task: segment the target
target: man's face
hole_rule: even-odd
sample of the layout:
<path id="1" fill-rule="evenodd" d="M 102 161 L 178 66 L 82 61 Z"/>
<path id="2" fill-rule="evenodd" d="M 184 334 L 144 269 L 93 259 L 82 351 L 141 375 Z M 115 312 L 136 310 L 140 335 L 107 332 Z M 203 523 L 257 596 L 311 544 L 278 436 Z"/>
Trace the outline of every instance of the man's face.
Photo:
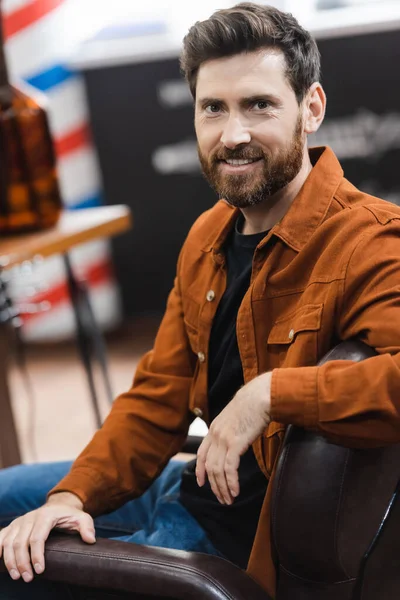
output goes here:
<path id="1" fill-rule="evenodd" d="M 219 195 L 233 205 L 242 208 L 258 204 L 287 185 L 300 171 L 306 151 L 306 137 L 304 133 L 302 113 L 297 102 L 295 94 L 285 76 L 285 60 L 283 54 L 276 50 L 266 50 L 260 53 L 249 53 L 207 61 L 199 69 L 196 89 L 195 122 L 200 162 L 206 178 Z"/>

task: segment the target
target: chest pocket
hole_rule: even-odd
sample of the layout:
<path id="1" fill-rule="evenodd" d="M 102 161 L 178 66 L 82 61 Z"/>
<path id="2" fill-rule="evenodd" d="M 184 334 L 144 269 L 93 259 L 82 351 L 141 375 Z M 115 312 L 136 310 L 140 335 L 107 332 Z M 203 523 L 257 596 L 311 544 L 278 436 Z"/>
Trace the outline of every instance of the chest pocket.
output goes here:
<path id="1" fill-rule="evenodd" d="M 309 304 L 301 307 L 292 313 L 276 321 L 271 330 L 267 342 L 269 355 L 271 364 L 271 368 L 282 367 L 291 367 L 312 365 L 316 365 L 318 354 L 318 332 L 321 328 L 323 308 L 323 304 Z"/>

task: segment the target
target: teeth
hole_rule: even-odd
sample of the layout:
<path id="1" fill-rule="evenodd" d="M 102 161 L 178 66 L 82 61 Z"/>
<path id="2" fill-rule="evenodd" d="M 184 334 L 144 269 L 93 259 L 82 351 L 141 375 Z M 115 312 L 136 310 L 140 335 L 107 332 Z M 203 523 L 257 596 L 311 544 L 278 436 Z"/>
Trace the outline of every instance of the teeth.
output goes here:
<path id="1" fill-rule="evenodd" d="M 234 166 L 238 165 L 242 165 L 249 164 L 259 159 L 245 159 L 247 160 L 239 159 L 227 159 L 225 162 L 231 165 L 235 165 Z"/>

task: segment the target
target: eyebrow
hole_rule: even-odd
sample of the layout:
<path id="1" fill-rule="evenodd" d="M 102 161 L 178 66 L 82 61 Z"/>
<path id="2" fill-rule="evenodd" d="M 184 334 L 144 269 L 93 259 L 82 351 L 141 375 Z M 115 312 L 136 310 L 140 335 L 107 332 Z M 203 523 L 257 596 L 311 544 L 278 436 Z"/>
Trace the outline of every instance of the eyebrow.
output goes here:
<path id="1" fill-rule="evenodd" d="M 246 107 L 258 101 L 267 101 L 272 104 L 277 105 L 281 104 L 281 100 L 273 94 L 269 93 L 261 93 L 259 94 L 255 94 L 241 98 L 239 102 L 240 106 Z M 216 97 L 204 97 L 197 100 L 198 106 L 204 107 L 213 104 L 218 104 L 222 105 L 226 104 L 224 100 Z"/>

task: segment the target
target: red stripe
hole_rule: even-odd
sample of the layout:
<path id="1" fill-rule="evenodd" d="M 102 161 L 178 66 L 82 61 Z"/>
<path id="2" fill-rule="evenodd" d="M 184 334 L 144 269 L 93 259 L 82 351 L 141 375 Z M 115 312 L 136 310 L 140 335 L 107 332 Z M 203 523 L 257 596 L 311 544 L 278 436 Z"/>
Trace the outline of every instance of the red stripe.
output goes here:
<path id="1" fill-rule="evenodd" d="M 9 38 L 42 18 L 62 4 L 65 0 L 31 0 L 28 4 L 8 14 L 5 14 L 3 20 L 5 38 Z"/>
<path id="2" fill-rule="evenodd" d="M 77 150 L 82 147 L 87 146 L 91 143 L 91 137 L 90 132 L 88 126 L 84 124 L 63 137 L 55 139 L 55 146 L 58 157 L 62 157 L 62 156 Z"/>
<path id="3" fill-rule="evenodd" d="M 38 303 L 44 301 L 48 301 L 51 305 L 54 308 L 61 304 L 70 302 L 70 298 L 68 288 L 66 282 L 62 282 L 62 283 L 31 298 L 29 298 L 29 303 Z M 84 275 L 84 278 L 90 288 L 93 288 L 105 282 L 111 282 L 114 280 L 112 268 L 110 263 L 106 262 L 90 266 Z M 37 313 L 21 313 L 24 323 L 39 318 L 44 318 L 47 313 Z"/>

